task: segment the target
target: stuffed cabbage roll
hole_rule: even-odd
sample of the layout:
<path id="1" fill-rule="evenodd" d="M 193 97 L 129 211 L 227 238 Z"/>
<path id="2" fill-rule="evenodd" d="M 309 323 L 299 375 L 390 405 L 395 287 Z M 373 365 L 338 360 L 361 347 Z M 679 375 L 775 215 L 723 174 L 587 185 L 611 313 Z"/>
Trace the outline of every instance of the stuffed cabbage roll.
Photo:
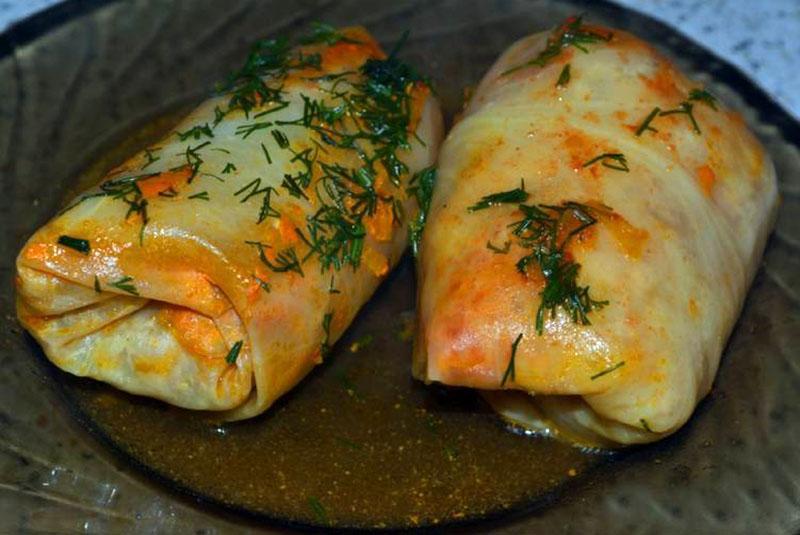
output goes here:
<path id="1" fill-rule="evenodd" d="M 31 237 L 17 258 L 18 312 L 22 324 L 40 343 L 49 359 L 64 371 L 105 381 L 128 392 L 154 397 L 184 408 L 223 411 L 222 418 L 241 419 L 260 414 L 318 364 L 401 255 L 408 241 L 408 221 L 418 212 L 411 179 L 433 163 L 443 131 L 439 107 L 423 77 L 393 54 L 387 56 L 363 28 L 336 29 L 319 24 L 296 48 L 281 38 L 257 42 L 243 67 L 221 84 L 216 95 L 196 108 L 169 134 L 108 173 L 97 187 L 79 196 Z"/>
<path id="2" fill-rule="evenodd" d="M 772 164 L 739 115 L 729 110 L 698 83 L 684 76 L 652 47 L 629 34 L 586 24 L 574 17 L 551 32 L 529 36 L 513 44 L 485 75 L 441 149 L 438 176 L 420 252 L 419 327 L 414 356 L 414 373 L 419 379 L 482 389 L 493 407 L 510 420 L 587 446 L 650 442 L 673 432 L 687 421 L 700 399 L 709 392 L 726 342 L 757 268 L 777 207 L 776 178 Z"/>

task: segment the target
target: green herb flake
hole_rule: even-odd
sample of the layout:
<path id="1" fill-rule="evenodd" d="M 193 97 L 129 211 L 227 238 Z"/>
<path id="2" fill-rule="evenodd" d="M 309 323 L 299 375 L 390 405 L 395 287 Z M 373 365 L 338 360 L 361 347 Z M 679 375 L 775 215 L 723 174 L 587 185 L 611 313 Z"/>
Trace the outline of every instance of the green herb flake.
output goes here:
<path id="1" fill-rule="evenodd" d="M 196 199 L 208 201 L 211 200 L 207 191 L 203 191 L 196 193 L 187 197 L 187 199 Z"/>
<path id="2" fill-rule="evenodd" d="M 418 256 L 423 232 L 430 209 L 431 201 L 436 180 L 437 172 L 435 167 L 428 167 L 414 174 L 409 182 L 409 186 L 406 191 L 416 199 L 418 207 L 417 218 L 409 223 L 409 239 L 414 257 Z"/>
<path id="3" fill-rule="evenodd" d="M 625 172 L 629 172 L 629 168 L 624 154 L 620 153 L 604 153 L 586 162 L 581 166 L 585 168 L 589 167 L 596 163 L 600 163 L 605 167 L 616 170 Z"/>
<path id="4" fill-rule="evenodd" d="M 190 138 L 197 140 L 201 139 L 203 137 L 213 138 L 214 136 L 213 132 L 210 126 L 206 123 L 202 125 L 197 125 L 184 132 L 175 131 L 177 136 L 178 136 L 180 141 L 184 141 Z"/>
<path id="5" fill-rule="evenodd" d="M 260 145 L 263 153 L 268 164 L 270 165 L 272 164 L 272 160 L 270 155 L 264 143 L 261 143 Z"/>
<path id="6" fill-rule="evenodd" d="M 225 358 L 226 364 L 232 365 L 236 363 L 238 357 L 243 345 L 243 340 L 239 340 L 233 344 Z"/>
<path id="7" fill-rule="evenodd" d="M 243 124 L 236 127 L 235 135 L 241 135 L 244 140 L 255 132 L 259 130 L 264 129 L 271 127 L 274 123 L 267 121 L 259 122 L 247 124 Z"/>
<path id="8" fill-rule="evenodd" d="M 271 287 L 269 283 L 256 275 L 253 275 L 253 277 L 257 283 L 258 283 L 260 288 L 267 293 L 271 293 Z"/>
<path id="9" fill-rule="evenodd" d="M 90 244 L 88 240 L 80 238 L 75 238 L 70 236 L 64 235 L 60 235 L 57 241 L 58 244 L 70 248 L 83 254 L 88 255 L 90 251 Z"/>
<path id="10" fill-rule="evenodd" d="M 658 132 L 659 131 L 650 125 L 653 120 L 658 116 L 661 111 L 660 107 L 655 107 L 648 115 L 640 125 L 635 132 L 635 136 L 639 137 L 646 131 Z"/>
<path id="11" fill-rule="evenodd" d="M 330 332 L 331 324 L 333 317 L 333 313 L 327 313 L 323 316 L 322 325 L 323 331 L 325 336 L 321 344 L 321 354 L 324 359 L 329 353 L 331 349 L 330 342 Z"/>
<path id="12" fill-rule="evenodd" d="M 361 42 L 347 37 L 340 31 L 334 27 L 324 23 L 318 22 L 311 22 L 311 28 L 312 30 L 310 34 L 302 38 L 300 42 L 304 44 L 325 44 L 329 46 L 336 44 L 340 42 L 355 44 L 360 44 Z"/>
<path id="13" fill-rule="evenodd" d="M 650 427 L 647 421 L 643 418 L 641 418 L 640 421 L 640 423 L 643 429 L 649 432 L 654 432 Z"/>
<path id="14" fill-rule="evenodd" d="M 574 16 L 569 18 L 557 28 L 554 31 L 548 39 L 545 47 L 535 58 L 514 67 L 502 73 L 501 76 L 507 75 L 518 70 L 531 66 L 544 67 L 555 58 L 561 54 L 562 50 L 571 46 L 585 53 L 589 52 L 588 45 L 611 41 L 614 33 L 601 33 L 595 30 L 583 26 L 582 16 Z"/>
<path id="15" fill-rule="evenodd" d="M 308 505 L 312 512 L 316 520 L 319 524 L 328 525 L 329 521 L 326 509 L 318 498 L 314 496 L 309 496 L 307 500 Z"/>
<path id="16" fill-rule="evenodd" d="M 511 354 L 507 368 L 503 376 L 500 386 L 504 387 L 506 383 L 509 379 L 515 382 L 515 360 L 517 352 L 518 346 L 523 337 L 523 333 L 520 333 L 512 344 Z"/>
<path id="17" fill-rule="evenodd" d="M 625 365 L 625 361 L 620 361 L 612 366 L 593 375 L 589 379 L 593 381 L 601 377 L 613 372 L 617 370 Z"/>
<path id="18" fill-rule="evenodd" d="M 135 286 L 132 282 L 133 278 L 129 276 L 124 276 L 119 279 L 113 282 L 108 283 L 109 286 L 113 287 L 128 293 L 135 296 L 139 296 L 139 292 Z"/>
<path id="19" fill-rule="evenodd" d="M 156 161 L 160 160 L 160 156 L 154 156 L 154 152 L 162 149 L 153 149 L 145 148 L 144 152 L 147 159 L 146 163 L 140 168 L 143 170 Z"/>
<path id="20" fill-rule="evenodd" d="M 221 174 L 228 174 L 232 172 L 237 170 L 236 166 L 231 162 L 227 162 L 225 166 L 221 172 Z"/>
<path id="21" fill-rule="evenodd" d="M 568 63 L 564 65 L 556 83 L 556 87 L 565 87 L 569 82 L 571 78 L 571 65 Z"/>
<path id="22" fill-rule="evenodd" d="M 100 283 L 99 279 L 95 274 L 94 279 L 94 289 L 96 293 L 100 293 L 102 292 Z"/>
<path id="23" fill-rule="evenodd" d="M 516 188 L 511 190 L 496 193 L 484 196 L 477 202 L 466 210 L 471 212 L 484 209 L 501 204 L 516 204 L 524 202 L 528 199 L 529 195 L 525 190 L 523 184 L 520 188 Z"/>

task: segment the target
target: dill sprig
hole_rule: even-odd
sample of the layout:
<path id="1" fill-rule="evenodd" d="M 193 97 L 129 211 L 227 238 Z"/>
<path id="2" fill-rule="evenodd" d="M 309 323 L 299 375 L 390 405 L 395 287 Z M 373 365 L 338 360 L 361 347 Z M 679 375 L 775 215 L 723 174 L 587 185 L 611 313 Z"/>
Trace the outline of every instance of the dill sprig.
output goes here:
<path id="1" fill-rule="evenodd" d="M 240 202 L 243 203 L 247 201 L 252 197 L 262 196 L 262 201 L 258 216 L 257 223 L 259 224 L 269 217 L 279 218 L 281 214 L 276 209 L 271 206 L 271 202 L 272 194 L 280 195 L 272 186 L 261 187 L 261 178 L 257 178 L 252 181 L 234 193 L 235 197 L 244 194 Z"/>
<path id="2" fill-rule="evenodd" d="M 413 195 L 417 202 L 418 208 L 417 218 L 409 223 L 409 239 L 414 257 L 418 256 L 422 235 L 430 208 L 431 201 L 436 180 L 437 171 L 435 167 L 428 167 L 414 174 L 409 181 L 408 194 Z"/>
<path id="3" fill-rule="evenodd" d="M 342 42 L 354 44 L 360 44 L 360 41 L 345 36 L 341 31 L 330 25 L 319 22 L 311 22 L 311 34 L 301 38 L 300 42 L 304 44 L 325 44 L 329 46 Z"/>
<path id="4" fill-rule="evenodd" d="M 326 509 L 318 498 L 314 496 L 308 496 L 307 502 L 317 522 L 321 524 L 325 525 L 329 524 L 329 521 Z"/>
<path id="5" fill-rule="evenodd" d="M 582 167 L 589 167 L 596 163 L 600 162 L 604 167 L 625 172 L 630 171 L 624 154 L 620 153 L 605 153 L 591 159 L 583 164 Z"/>
<path id="6" fill-rule="evenodd" d="M 512 344 L 512 348 L 508 366 L 503 376 L 500 386 L 503 387 L 509 379 L 515 382 L 515 360 L 519 343 L 520 343 L 523 337 L 523 333 L 520 333 Z"/>
<path id="7" fill-rule="evenodd" d="M 616 364 L 591 376 L 589 379 L 593 381 L 599 378 L 615 371 L 625 365 L 625 361 L 621 361 Z"/>
<path id="8" fill-rule="evenodd" d="M 571 65 L 568 63 L 564 65 L 556 83 L 556 87 L 565 87 L 569 82 L 571 78 Z"/>
<path id="9" fill-rule="evenodd" d="M 561 54 L 562 50 L 571 46 L 585 53 L 590 52 L 587 45 L 610 41 L 613 37 L 613 33 L 602 33 L 584 26 L 582 16 L 574 16 L 569 18 L 556 29 L 547 40 L 545 48 L 534 58 L 505 71 L 500 75 L 505 75 L 530 66 L 544 67 L 552 60 Z"/>
<path id="10" fill-rule="evenodd" d="M 586 325 L 590 324 L 587 314 L 606 305 L 609 301 L 597 301 L 590 296 L 588 286 L 580 286 L 577 282 L 580 265 L 567 257 L 565 250 L 571 239 L 597 222 L 590 207 L 579 203 L 570 201 L 557 205 L 519 205 L 523 218 L 509 225 L 520 246 L 528 248 L 531 252 L 521 258 L 516 265 L 519 272 L 525 275 L 532 264 L 536 264 L 546 283 L 540 294 L 541 300 L 536 316 L 536 330 L 539 335 L 543 334 L 544 326 L 547 315 L 554 318 L 558 309 L 562 309 L 571 317 L 574 322 Z"/>
<path id="11" fill-rule="evenodd" d="M 258 122 L 240 125 L 236 127 L 235 131 L 235 135 L 241 135 L 244 140 L 255 132 L 259 130 L 264 129 L 271 127 L 273 123 L 269 121 L 261 121 L 263 122 Z"/>
<path id="12" fill-rule="evenodd" d="M 264 250 L 272 247 L 257 241 L 245 241 L 246 244 L 256 247 L 258 251 L 260 260 L 272 271 L 278 273 L 290 272 L 291 271 L 298 273 L 300 276 L 304 276 L 300 261 L 293 247 L 289 247 L 275 254 L 275 261 L 270 261 Z"/>
<path id="13" fill-rule="evenodd" d="M 225 358 L 226 363 L 232 365 L 236 363 L 238 357 L 240 352 L 243 345 L 243 340 L 239 340 L 233 344 Z"/>
<path id="14" fill-rule="evenodd" d="M 80 238 L 77 238 L 65 235 L 62 235 L 58 237 L 57 243 L 66 247 L 70 248 L 83 254 L 88 255 L 90 251 L 90 244 L 88 240 Z"/>
<path id="15" fill-rule="evenodd" d="M 546 284 L 540 292 L 541 301 L 537 311 L 535 323 L 537 334 L 543 334 L 546 316 L 554 318 L 558 309 L 563 309 L 575 323 L 589 325 L 588 313 L 607 305 L 609 301 L 598 301 L 591 297 L 589 286 L 580 286 L 577 282 L 580 266 L 565 253 L 570 240 L 597 222 L 590 207 L 573 201 L 568 201 L 558 205 L 534 204 L 518 204 L 517 208 L 522 214 L 522 218 L 511 223 L 509 227 L 517 245 L 529 251 L 515 263 L 519 272 L 526 275 L 533 265 L 537 266 Z M 477 205 L 485 208 L 515 198 L 528 199 L 523 187 L 517 189 L 483 197 Z M 486 246 L 495 252 L 506 252 L 493 247 L 489 242 Z M 485 201 L 486 206 L 480 205 Z"/>
<path id="16" fill-rule="evenodd" d="M 140 295 L 136 287 L 132 282 L 134 279 L 129 276 L 124 276 L 119 279 L 115 281 L 108 283 L 109 286 L 113 287 L 128 293 L 135 296 L 139 296 Z"/>
<path id="17" fill-rule="evenodd" d="M 202 125 L 197 125 L 183 132 L 176 131 L 176 135 L 178 136 L 180 141 L 185 141 L 190 138 L 197 140 L 204 136 L 206 137 L 213 138 L 214 136 L 213 132 L 211 128 L 207 122 Z"/>
<path id="18" fill-rule="evenodd" d="M 470 212 L 484 209 L 501 204 L 516 204 L 525 202 L 528 198 L 529 194 L 525 191 L 524 182 L 519 188 L 487 195 L 483 197 L 476 203 L 466 209 Z"/>
<path id="19" fill-rule="evenodd" d="M 154 149 L 146 148 L 144 150 L 145 156 L 147 160 L 141 168 L 143 170 L 156 161 L 160 160 L 160 156 L 154 156 L 154 152 L 162 150 L 159 148 Z"/>
<path id="20" fill-rule="evenodd" d="M 667 110 L 662 110 L 656 106 L 637 129 L 635 136 L 640 136 L 646 131 L 658 132 L 651 124 L 657 117 L 681 114 L 686 116 L 696 134 L 701 134 L 702 132 L 694 114 L 695 104 L 703 104 L 716 111 L 717 109 L 717 100 L 712 94 L 703 89 L 696 88 L 689 91 L 688 97 L 675 108 Z"/>

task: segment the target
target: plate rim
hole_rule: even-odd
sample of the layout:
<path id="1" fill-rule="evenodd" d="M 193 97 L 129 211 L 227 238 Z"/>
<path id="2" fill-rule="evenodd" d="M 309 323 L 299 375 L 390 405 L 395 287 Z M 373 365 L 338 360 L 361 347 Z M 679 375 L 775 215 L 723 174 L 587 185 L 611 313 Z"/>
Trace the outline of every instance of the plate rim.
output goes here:
<path id="1" fill-rule="evenodd" d="M 607 0 L 570 0 L 587 11 L 601 12 L 611 19 L 624 15 L 640 22 L 636 32 L 648 33 L 652 31 L 669 36 L 675 40 L 664 47 L 671 50 L 683 50 L 685 55 L 708 61 L 702 71 L 714 79 L 732 88 L 756 114 L 758 122 L 775 127 L 785 141 L 800 151 L 800 122 L 770 94 L 739 67 L 683 33 L 677 28 L 652 16 Z M 325 530 L 339 533 L 355 531 L 396 531 L 398 527 L 381 528 L 349 526 L 330 526 L 278 517 L 222 502 L 215 498 L 198 492 L 148 466 L 121 448 L 86 414 L 73 403 L 56 377 L 61 372 L 49 363 L 35 342 L 30 342 L 36 345 L 39 363 L 45 365 L 46 372 L 57 386 L 56 391 L 58 396 L 68 401 L 66 413 L 113 457 L 122 460 L 144 479 L 157 485 L 176 498 L 190 502 L 192 506 L 203 506 L 235 523 L 305 531 Z M 76 18 L 88 15 L 111 4 L 121 4 L 126 0 L 64 0 L 13 23 L 0 34 L 0 61 L 9 58 L 14 62 L 17 48 L 27 45 Z M 582 477 L 558 485 L 527 506 L 516 506 L 484 516 L 445 522 L 436 525 L 420 526 L 415 529 L 480 529 L 492 521 L 507 525 L 548 508 L 567 492 L 597 471 L 605 468 L 608 462 L 601 462 Z M 639 448 L 630 448 L 631 453 Z"/>

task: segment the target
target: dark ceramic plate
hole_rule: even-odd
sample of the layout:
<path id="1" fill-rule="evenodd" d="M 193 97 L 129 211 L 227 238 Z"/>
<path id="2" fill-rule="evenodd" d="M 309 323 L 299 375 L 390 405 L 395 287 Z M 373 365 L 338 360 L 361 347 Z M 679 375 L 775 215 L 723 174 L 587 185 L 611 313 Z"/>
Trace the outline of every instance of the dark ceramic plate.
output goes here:
<path id="1" fill-rule="evenodd" d="M 800 340 L 800 127 L 738 71 L 653 20 L 602 2 L 488 1 L 299 2 L 186 0 L 179 2 L 134 0 L 129 2 L 68 2 L 22 23 L 0 37 L 0 148 L 2 175 L 0 202 L 3 335 L 0 341 L 0 532 L 192 532 L 265 531 L 293 527 L 380 527 L 447 526 L 467 530 L 527 533 L 532 531 L 653 533 L 682 532 L 787 533 L 800 529 L 800 361 L 797 354 Z M 663 442 L 612 456 L 585 453 L 548 440 L 509 432 L 471 392 L 418 385 L 409 376 L 410 344 L 404 331 L 413 311 L 413 268 L 407 259 L 367 306 L 334 351 L 335 355 L 266 415 L 251 421 L 219 428 L 203 417 L 123 394 L 91 381 L 75 379 L 54 369 L 16 323 L 13 302 L 13 259 L 25 239 L 52 214 L 68 193 L 169 127 L 170 118 L 203 98 L 213 83 L 240 61 L 250 42 L 267 35 L 293 32 L 311 20 L 365 25 L 388 46 L 407 28 L 413 29 L 404 57 L 434 77 L 449 117 L 458 108 L 463 88 L 476 82 L 502 49 L 520 36 L 549 27 L 576 11 L 592 20 L 627 29 L 649 40 L 744 115 L 777 164 L 783 198 L 780 220 L 739 322 L 726 349 L 715 388 L 686 427 Z M 369 334 L 374 342 L 358 350 L 351 344 Z"/>

